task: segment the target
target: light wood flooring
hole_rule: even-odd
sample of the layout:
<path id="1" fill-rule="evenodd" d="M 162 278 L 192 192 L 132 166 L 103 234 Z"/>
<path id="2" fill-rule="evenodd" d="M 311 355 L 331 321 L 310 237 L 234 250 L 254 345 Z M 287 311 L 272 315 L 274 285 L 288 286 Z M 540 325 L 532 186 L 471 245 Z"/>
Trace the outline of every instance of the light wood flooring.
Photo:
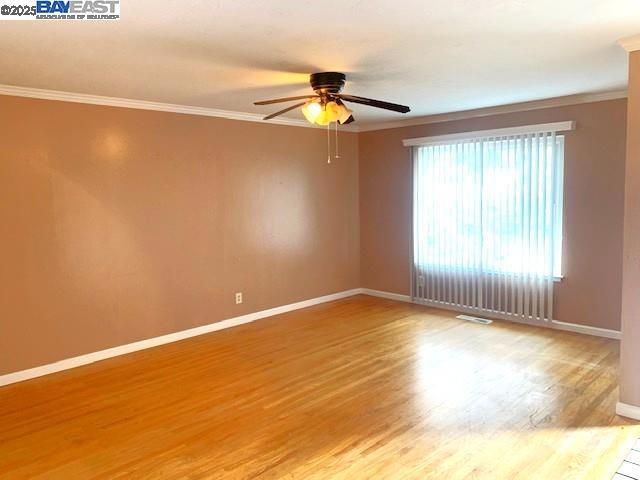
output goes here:
<path id="1" fill-rule="evenodd" d="M 640 425 L 616 416 L 618 341 L 502 322 L 487 326 L 456 320 L 453 313 L 361 295 L 28 381 L 0 388 L 0 478 L 91 479 L 177 478 L 182 479 L 528 479 L 610 479 L 640 433 Z"/>

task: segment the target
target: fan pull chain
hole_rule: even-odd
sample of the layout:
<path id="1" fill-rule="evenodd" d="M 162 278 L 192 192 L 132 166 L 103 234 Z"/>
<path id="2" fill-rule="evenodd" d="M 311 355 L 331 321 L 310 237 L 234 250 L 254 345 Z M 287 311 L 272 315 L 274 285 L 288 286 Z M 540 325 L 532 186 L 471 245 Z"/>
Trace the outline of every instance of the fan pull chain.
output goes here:
<path id="1" fill-rule="evenodd" d="M 336 120 L 335 125 L 335 159 L 339 159 L 341 158 L 339 154 L 338 145 L 338 123 Z"/>
<path id="2" fill-rule="evenodd" d="M 328 123 L 327 126 L 327 153 L 328 151 L 327 163 L 329 164 L 331 163 L 330 146 L 330 123 Z"/>

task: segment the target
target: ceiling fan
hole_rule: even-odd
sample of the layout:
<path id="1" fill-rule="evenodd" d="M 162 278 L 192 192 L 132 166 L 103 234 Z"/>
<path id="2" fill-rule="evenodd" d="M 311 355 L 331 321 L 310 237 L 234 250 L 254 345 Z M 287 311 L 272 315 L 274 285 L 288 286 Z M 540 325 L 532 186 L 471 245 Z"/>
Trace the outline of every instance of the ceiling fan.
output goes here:
<path id="1" fill-rule="evenodd" d="M 406 113 L 410 111 L 409 107 L 388 102 L 351 95 L 341 93 L 346 81 L 345 74 L 337 72 L 323 72 L 310 74 L 310 83 L 315 94 L 282 98 L 255 102 L 254 105 L 267 105 L 298 100 L 305 100 L 263 118 L 268 120 L 300 107 L 305 117 L 310 123 L 320 125 L 328 125 L 333 122 L 337 122 L 341 124 L 348 124 L 354 121 L 353 113 L 343 102 L 350 102 L 402 113 Z"/>

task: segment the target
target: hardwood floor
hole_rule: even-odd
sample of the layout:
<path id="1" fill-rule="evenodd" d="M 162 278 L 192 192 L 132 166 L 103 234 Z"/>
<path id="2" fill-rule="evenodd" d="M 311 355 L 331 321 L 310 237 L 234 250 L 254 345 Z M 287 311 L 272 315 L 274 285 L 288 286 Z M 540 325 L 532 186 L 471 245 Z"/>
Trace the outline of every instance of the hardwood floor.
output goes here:
<path id="1" fill-rule="evenodd" d="M 0 388 L 0 477 L 63 479 L 111 478 L 420 479 L 610 479 L 640 432 L 640 426 L 615 415 L 618 345 L 616 341 L 502 322 L 484 326 L 458 320 L 449 312 L 365 296 L 357 296 L 25 382 Z"/>

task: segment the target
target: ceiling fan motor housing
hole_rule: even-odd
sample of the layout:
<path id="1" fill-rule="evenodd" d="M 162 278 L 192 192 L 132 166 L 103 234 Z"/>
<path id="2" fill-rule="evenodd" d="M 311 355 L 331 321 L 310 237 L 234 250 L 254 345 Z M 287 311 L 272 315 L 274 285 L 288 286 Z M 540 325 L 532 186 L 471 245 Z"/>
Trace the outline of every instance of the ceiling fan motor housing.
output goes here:
<path id="1" fill-rule="evenodd" d="M 345 84 L 346 77 L 343 73 L 335 72 L 323 72 L 319 73 L 310 74 L 310 82 L 311 86 L 316 93 L 320 95 L 332 94 L 336 94 L 341 92 Z"/>

